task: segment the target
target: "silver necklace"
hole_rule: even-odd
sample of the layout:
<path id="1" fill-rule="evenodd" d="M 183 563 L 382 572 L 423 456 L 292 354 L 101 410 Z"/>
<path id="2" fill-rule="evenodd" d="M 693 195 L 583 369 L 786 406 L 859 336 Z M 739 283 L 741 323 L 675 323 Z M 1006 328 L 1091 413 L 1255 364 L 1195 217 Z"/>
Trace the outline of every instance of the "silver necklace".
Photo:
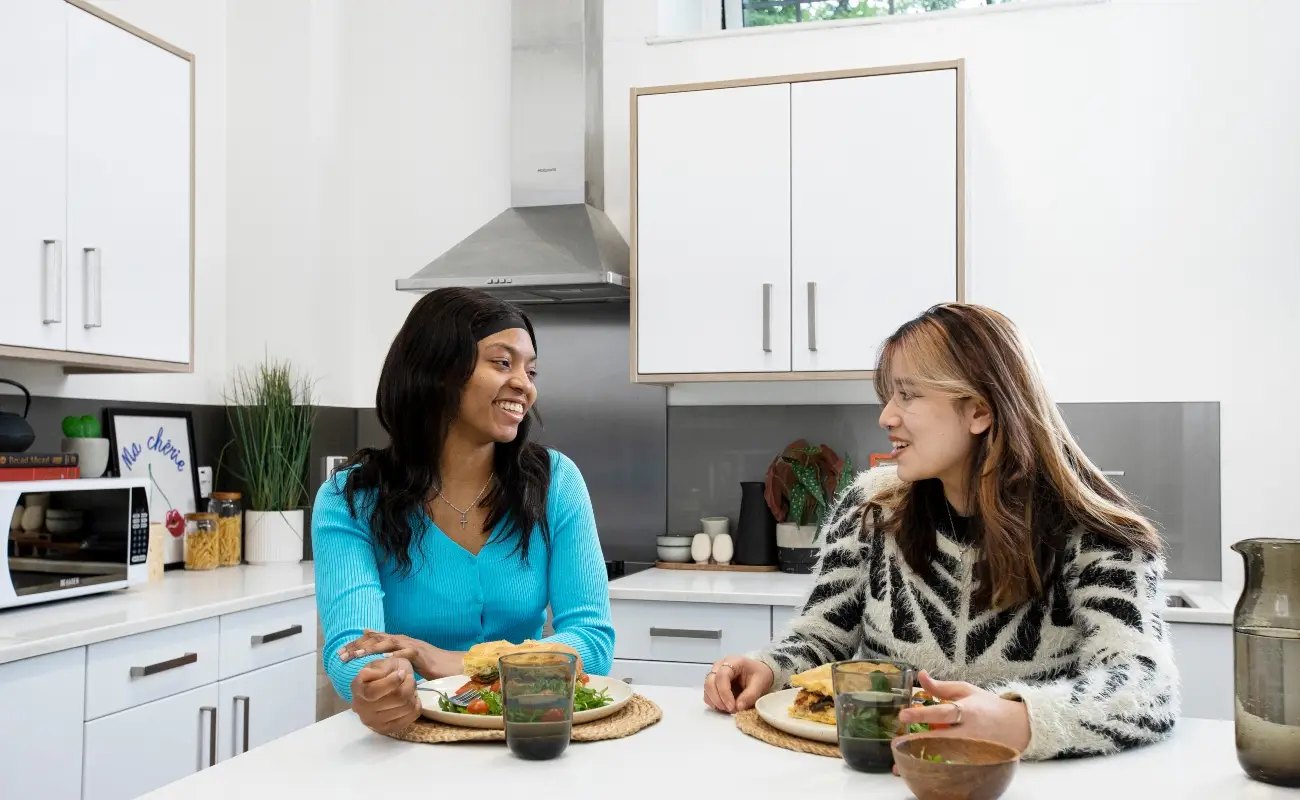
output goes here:
<path id="1" fill-rule="evenodd" d="M 474 500 L 467 509 L 462 509 L 458 507 L 445 497 L 439 489 L 435 487 L 435 492 L 442 501 L 458 513 L 460 514 L 460 526 L 463 531 L 467 526 L 470 512 L 475 509 L 492 481 L 492 475 L 488 479 Z"/>

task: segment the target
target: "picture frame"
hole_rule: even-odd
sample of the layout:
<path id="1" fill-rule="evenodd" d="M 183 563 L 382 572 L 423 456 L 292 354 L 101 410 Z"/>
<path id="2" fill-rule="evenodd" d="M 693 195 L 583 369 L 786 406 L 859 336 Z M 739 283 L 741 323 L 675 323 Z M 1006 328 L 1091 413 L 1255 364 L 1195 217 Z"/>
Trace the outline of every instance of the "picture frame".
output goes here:
<path id="1" fill-rule="evenodd" d="M 125 408 L 105 408 L 105 427 L 110 443 L 110 471 L 119 477 L 142 477 L 151 479 L 148 491 L 150 523 L 165 524 L 168 512 L 174 509 L 182 515 L 199 511 L 200 489 L 196 459 L 193 416 L 190 411 Z"/>

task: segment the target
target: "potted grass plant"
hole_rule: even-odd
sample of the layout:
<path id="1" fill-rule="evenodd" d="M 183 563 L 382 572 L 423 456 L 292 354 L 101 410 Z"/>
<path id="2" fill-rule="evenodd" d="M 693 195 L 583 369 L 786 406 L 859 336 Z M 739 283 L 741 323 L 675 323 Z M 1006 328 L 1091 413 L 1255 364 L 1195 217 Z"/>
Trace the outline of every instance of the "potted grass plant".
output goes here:
<path id="1" fill-rule="evenodd" d="M 853 480 L 851 457 L 842 458 L 828 445 L 812 445 L 801 438 L 787 446 L 770 464 L 766 475 L 764 498 L 777 521 L 776 532 L 778 563 L 782 571 L 801 574 L 810 573 L 815 565 L 820 549 L 820 530 L 835 502 Z"/>
<path id="2" fill-rule="evenodd" d="M 304 509 L 306 500 L 309 451 L 316 417 L 312 381 L 287 362 L 266 361 L 252 369 L 239 369 L 226 396 L 227 415 L 238 466 L 230 471 L 245 486 L 245 560 L 252 565 L 301 561 L 304 553 Z"/>

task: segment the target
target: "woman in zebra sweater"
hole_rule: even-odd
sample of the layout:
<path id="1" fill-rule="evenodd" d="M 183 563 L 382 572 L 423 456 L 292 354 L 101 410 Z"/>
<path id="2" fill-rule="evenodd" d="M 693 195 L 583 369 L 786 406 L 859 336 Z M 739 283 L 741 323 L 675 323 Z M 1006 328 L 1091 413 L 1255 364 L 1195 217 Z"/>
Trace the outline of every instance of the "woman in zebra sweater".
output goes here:
<path id="1" fill-rule="evenodd" d="M 950 724 L 944 732 L 1005 742 L 1032 759 L 1111 753 L 1164 738 L 1178 718 L 1178 680 L 1163 614 L 1163 561 L 1158 533 L 1123 494 L 1112 487 L 1076 444 L 1050 398 L 1027 345 L 1007 317 L 983 307 L 953 303 L 933 308 L 898 330 L 882 347 L 875 386 L 885 404 L 879 423 L 889 431 L 896 467 L 864 472 L 838 502 L 825 524 L 823 549 L 810 598 L 788 634 L 758 654 L 722 658 L 705 680 L 705 701 L 720 712 L 743 710 L 802 670 L 859 655 L 905 661 L 923 668 L 920 683 L 930 694 L 954 703 L 906 710 L 903 721 Z"/>

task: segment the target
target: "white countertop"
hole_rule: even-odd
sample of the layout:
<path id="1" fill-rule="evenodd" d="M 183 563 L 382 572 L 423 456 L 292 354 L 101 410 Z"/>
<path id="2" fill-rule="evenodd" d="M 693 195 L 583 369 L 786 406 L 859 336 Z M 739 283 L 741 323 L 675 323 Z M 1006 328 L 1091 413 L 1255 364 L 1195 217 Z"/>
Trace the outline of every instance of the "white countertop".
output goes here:
<path id="1" fill-rule="evenodd" d="M 432 745 L 401 742 L 368 731 L 347 711 L 146 795 L 147 800 L 224 800 L 228 798 L 355 798 L 370 795 L 389 797 L 470 797 L 487 793 L 499 797 L 605 798 L 626 793 L 636 797 L 725 798 L 807 797 L 899 800 L 910 796 L 900 778 L 854 773 L 837 760 L 779 749 L 740 733 L 730 718 L 704 708 L 698 690 L 644 686 L 636 689 L 660 705 L 665 718 L 655 726 L 625 739 L 572 745 L 559 760 L 529 763 L 512 757 L 504 744 Z M 1003 800 L 1094 800 L 1098 798 L 1178 798 L 1182 800 L 1295 800 L 1297 792 L 1250 781 L 1238 767 L 1231 722 L 1183 719 L 1167 742 L 1105 758 L 1022 764 Z"/>
<path id="2" fill-rule="evenodd" d="M 315 595 L 313 562 L 293 564 L 260 566 L 250 565 L 199 572 L 179 570 L 167 571 L 161 581 L 89 596 L 0 611 L 0 664 L 279 602 Z"/>
<path id="3" fill-rule="evenodd" d="M 610 597 L 614 600 L 637 600 L 679 602 L 747 604 L 781 606 L 801 606 L 811 590 L 813 579 L 812 575 L 796 575 L 777 572 L 756 573 L 696 570 L 668 570 L 654 568 L 617 579 L 610 584 Z M 1235 599 L 1225 601 L 1222 583 L 1172 580 L 1165 583 L 1167 594 L 1182 596 L 1196 608 L 1167 608 L 1166 619 L 1171 622 L 1214 624 L 1231 624 Z"/>

